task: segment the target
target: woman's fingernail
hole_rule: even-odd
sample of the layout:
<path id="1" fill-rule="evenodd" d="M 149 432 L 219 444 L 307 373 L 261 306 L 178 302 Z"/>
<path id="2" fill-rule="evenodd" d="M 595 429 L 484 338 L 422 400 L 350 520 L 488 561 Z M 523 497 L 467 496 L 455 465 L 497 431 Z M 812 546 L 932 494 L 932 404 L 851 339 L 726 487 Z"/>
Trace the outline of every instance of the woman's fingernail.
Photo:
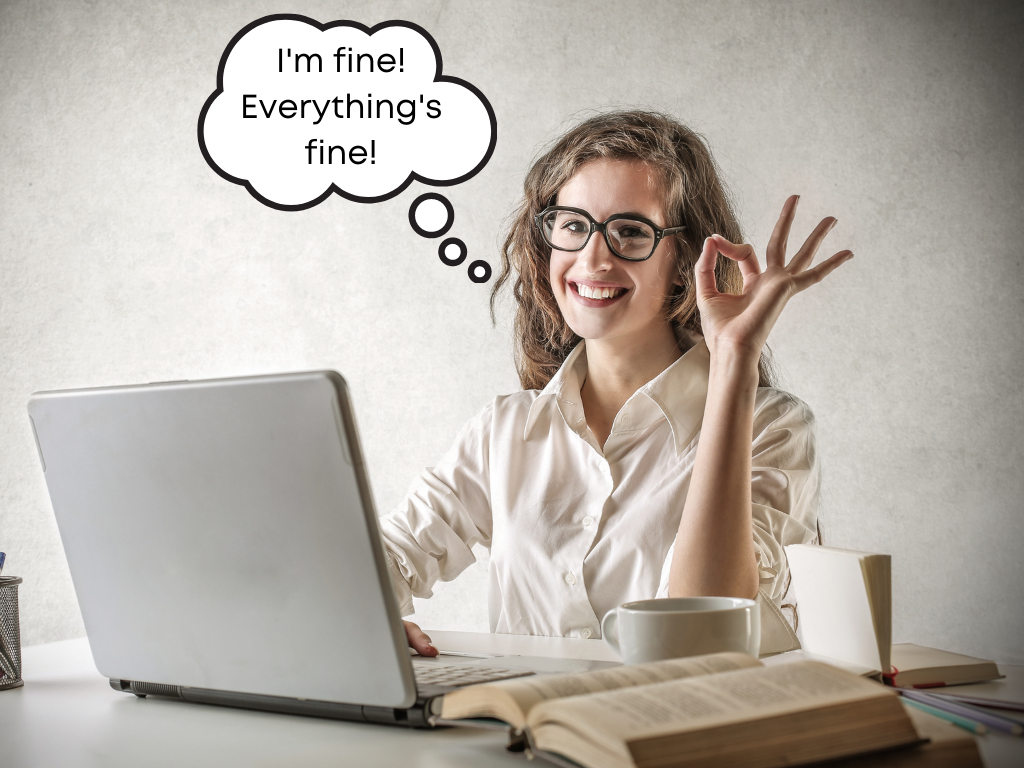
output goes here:
<path id="1" fill-rule="evenodd" d="M 435 650 L 436 652 L 437 648 L 430 642 L 429 643 L 428 641 L 427 646 Z"/>

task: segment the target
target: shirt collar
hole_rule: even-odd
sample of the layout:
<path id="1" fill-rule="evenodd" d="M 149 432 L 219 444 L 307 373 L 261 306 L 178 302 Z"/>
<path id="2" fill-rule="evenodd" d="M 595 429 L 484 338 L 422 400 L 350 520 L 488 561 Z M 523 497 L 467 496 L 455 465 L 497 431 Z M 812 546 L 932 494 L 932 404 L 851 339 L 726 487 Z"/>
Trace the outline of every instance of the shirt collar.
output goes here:
<path id="1" fill-rule="evenodd" d="M 580 394 L 582 383 L 585 379 L 587 361 L 585 349 L 585 342 L 581 341 L 570 353 L 556 373 L 532 403 L 528 414 L 524 431 L 524 440 L 528 440 L 531 433 L 544 408 L 554 403 L 571 431 L 578 431 L 579 420 L 583 418 L 583 411 Z"/>
<path id="2" fill-rule="evenodd" d="M 645 396 L 656 404 L 664 415 L 671 428 L 677 455 L 689 445 L 700 430 L 707 394 L 710 360 L 710 355 L 702 337 L 692 333 L 685 341 L 691 344 L 688 351 L 656 377 L 638 390 L 632 397 Z M 581 341 L 568 356 L 558 371 L 531 404 L 524 431 L 524 440 L 528 440 L 544 408 L 556 405 L 569 430 L 577 432 L 583 417 L 583 411 L 580 394 L 581 382 L 585 380 L 587 364 L 585 342 Z"/>
<path id="3" fill-rule="evenodd" d="M 683 355 L 654 379 L 639 389 L 637 394 L 644 394 L 660 407 L 672 429 L 677 455 L 681 454 L 697 435 L 701 427 L 707 396 L 710 365 L 710 354 L 702 336 L 693 333 L 689 341 L 693 344 Z"/>

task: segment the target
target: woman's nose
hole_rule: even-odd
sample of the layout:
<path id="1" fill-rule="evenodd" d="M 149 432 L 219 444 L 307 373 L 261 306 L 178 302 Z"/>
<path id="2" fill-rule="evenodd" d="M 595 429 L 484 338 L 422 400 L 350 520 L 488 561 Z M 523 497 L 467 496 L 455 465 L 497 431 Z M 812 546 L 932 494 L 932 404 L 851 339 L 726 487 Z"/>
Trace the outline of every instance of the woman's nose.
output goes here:
<path id="1" fill-rule="evenodd" d="M 578 257 L 583 267 L 590 273 L 597 273 L 610 270 L 616 256 L 609 249 L 604 236 L 601 232 L 595 231 L 587 244 Z"/>

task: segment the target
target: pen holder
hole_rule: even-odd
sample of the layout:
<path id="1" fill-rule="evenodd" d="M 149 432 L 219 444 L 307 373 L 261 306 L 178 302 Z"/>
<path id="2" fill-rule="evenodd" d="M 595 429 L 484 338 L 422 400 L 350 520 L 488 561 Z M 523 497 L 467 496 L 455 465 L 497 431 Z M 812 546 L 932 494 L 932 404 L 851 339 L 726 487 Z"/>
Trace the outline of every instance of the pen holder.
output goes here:
<path id="1" fill-rule="evenodd" d="M 17 587 L 22 581 L 21 577 L 7 576 L 0 576 L 0 691 L 23 686 L 21 662 L 20 630 Z"/>

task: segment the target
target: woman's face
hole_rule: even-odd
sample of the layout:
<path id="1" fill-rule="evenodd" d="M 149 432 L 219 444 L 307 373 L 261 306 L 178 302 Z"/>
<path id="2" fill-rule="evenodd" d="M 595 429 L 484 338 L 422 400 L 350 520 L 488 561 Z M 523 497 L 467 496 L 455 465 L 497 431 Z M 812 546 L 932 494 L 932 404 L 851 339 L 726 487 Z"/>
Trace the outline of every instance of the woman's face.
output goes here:
<path id="1" fill-rule="evenodd" d="M 663 331 L 668 324 L 664 312 L 667 297 L 672 290 L 676 273 L 672 238 L 663 239 L 649 259 L 639 262 L 622 259 L 612 253 L 600 232 L 595 231 L 584 249 L 574 253 L 552 249 L 550 260 L 550 282 L 558 305 L 567 324 L 579 336 L 588 340 L 642 341 L 650 332 Z M 666 220 L 664 197 L 657 173 L 647 164 L 638 160 L 600 159 L 585 164 L 560 190 L 555 204 L 586 210 L 597 223 L 619 213 L 639 214 L 663 228 L 679 224 Z"/>

